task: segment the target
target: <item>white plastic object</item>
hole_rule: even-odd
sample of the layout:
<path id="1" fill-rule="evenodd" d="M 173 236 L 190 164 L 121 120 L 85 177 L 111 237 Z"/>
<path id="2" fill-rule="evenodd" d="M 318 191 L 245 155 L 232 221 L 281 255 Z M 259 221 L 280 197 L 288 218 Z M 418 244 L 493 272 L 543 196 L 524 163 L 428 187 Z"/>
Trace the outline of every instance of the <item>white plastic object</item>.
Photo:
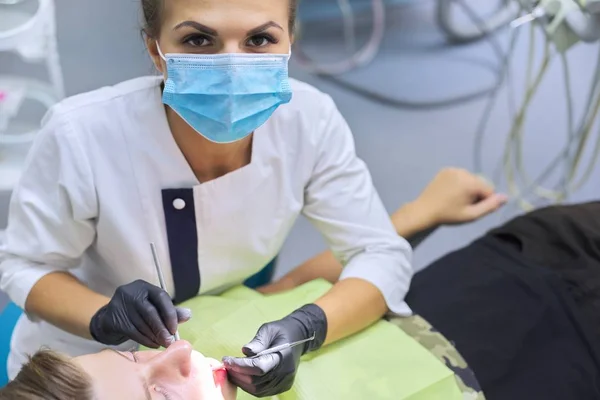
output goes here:
<path id="1" fill-rule="evenodd" d="M 7 128 L 9 120 L 16 116 L 23 101 L 25 95 L 25 91 L 23 87 L 15 85 L 2 86 L 0 81 L 0 132 L 5 131 Z M 0 133 L 0 141 L 2 140 L 2 136 Z"/>
<path id="2" fill-rule="evenodd" d="M 33 0 L 15 2 L 11 0 L 7 6 L 4 0 L 0 0 L 0 51 L 16 52 L 27 62 L 36 62 L 45 61 L 56 96 L 61 100 L 64 96 L 64 84 L 57 47 L 56 38 L 55 8 L 53 0 L 36 0 L 37 7 L 34 13 L 28 12 L 18 4 L 28 2 Z"/>
<path id="3" fill-rule="evenodd" d="M 46 110 L 53 106 L 58 100 L 50 84 L 38 81 L 11 75 L 0 75 L 0 94 L 3 93 L 4 101 L 0 101 L 0 145 L 28 143 L 32 142 L 39 129 L 39 123 L 25 123 L 14 118 L 18 112 L 21 104 L 26 100 L 31 100 L 40 103 Z"/>
<path id="4" fill-rule="evenodd" d="M 58 54 L 56 36 L 55 9 L 53 0 L 0 0 L 0 51 L 16 53 L 24 61 L 30 63 L 45 63 L 51 82 L 43 82 L 22 76 L 3 75 L 0 67 L 0 91 L 2 98 L 0 105 L 0 192 L 11 191 L 20 178 L 27 153 L 31 144 L 40 127 L 39 121 L 23 121 L 18 116 L 22 104 L 28 100 L 39 102 L 47 109 L 64 97 L 64 88 L 63 77 Z"/>
<path id="5" fill-rule="evenodd" d="M 33 61 L 38 61 L 44 58 L 46 53 L 45 36 L 48 32 L 46 27 L 47 21 L 53 17 L 52 3 L 48 0 L 37 0 L 37 9 L 33 14 L 16 5 L 7 5 L 0 3 L 0 51 L 16 51 L 25 59 Z"/>
<path id="6" fill-rule="evenodd" d="M 565 21 L 573 33 L 577 35 L 580 40 L 590 43 L 600 40 L 600 1 L 587 1 L 583 7 L 579 8 L 574 7 L 565 14 Z"/>

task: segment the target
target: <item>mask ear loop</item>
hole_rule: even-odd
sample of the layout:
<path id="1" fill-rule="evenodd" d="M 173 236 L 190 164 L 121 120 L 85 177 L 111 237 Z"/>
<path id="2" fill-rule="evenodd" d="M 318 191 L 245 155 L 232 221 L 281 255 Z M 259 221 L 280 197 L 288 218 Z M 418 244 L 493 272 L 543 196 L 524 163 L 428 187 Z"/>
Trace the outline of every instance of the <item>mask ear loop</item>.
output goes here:
<path id="1" fill-rule="evenodd" d="M 162 52 L 159 44 L 157 40 L 156 44 L 158 52 L 161 58 L 165 61 L 166 61 L 166 58 Z"/>

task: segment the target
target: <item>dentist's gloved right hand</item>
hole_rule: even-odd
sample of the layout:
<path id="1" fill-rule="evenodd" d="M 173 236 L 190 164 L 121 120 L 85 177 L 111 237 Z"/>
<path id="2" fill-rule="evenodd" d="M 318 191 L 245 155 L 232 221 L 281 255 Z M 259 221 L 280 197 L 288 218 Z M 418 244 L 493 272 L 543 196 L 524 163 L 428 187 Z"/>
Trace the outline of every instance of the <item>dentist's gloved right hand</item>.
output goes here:
<path id="1" fill-rule="evenodd" d="M 224 357 L 223 362 L 228 371 L 229 381 L 253 396 L 260 397 L 275 396 L 290 390 L 293 385 L 301 356 L 306 353 L 319 349 L 323 344 L 327 335 L 327 319 L 323 310 L 315 304 L 309 304 L 295 311 L 281 320 L 265 324 L 260 327 L 253 340 L 241 349 L 247 358 Z M 315 334 L 315 339 L 302 345 L 276 353 L 268 354 L 259 357 L 253 358 L 257 353 L 273 347 L 310 338 Z"/>
<path id="2" fill-rule="evenodd" d="M 119 345 L 130 339 L 144 346 L 151 348 L 167 347 L 173 343 L 173 336 L 177 330 L 178 324 L 188 321 L 191 317 L 191 310 L 174 306 L 173 302 L 169 294 L 160 288 L 142 280 L 138 280 L 132 283 L 119 287 L 108 304 L 100 309 L 92 318 L 90 324 L 90 333 L 95 340 L 101 343 L 109 345 Z"/>

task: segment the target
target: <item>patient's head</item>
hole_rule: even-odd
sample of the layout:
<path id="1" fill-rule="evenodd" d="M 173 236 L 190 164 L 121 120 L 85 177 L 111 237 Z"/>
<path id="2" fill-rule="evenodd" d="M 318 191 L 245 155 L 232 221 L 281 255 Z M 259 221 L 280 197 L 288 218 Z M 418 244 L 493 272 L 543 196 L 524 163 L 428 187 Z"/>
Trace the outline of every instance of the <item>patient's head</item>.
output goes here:
<path id="1" fill-rule="evenodd" d="M 41 400 L 50 399 L 54 400 L 73 399 L 92 400 L 94 395 L 91 380 L 87 374 L 67 357 L 50 351 L 40 351 L 33 356 L 23 368 L 14 381 L 10 382 L 6 387 L 0 390 L 0 400 Z"/>
<path id="2" fill-rule="evenodd" d="M 213 367 L 221 365 L 215 360 L 209 359 L 194 351 L 189 343 L 179 340 L 164 351 L 145 351 L 133 353 L 123 353 L 107 350 L 99 353 L 73 358 L 69 358 L 50 351 L 42 351 L 33 356 L 14 380 L 4 389 L 0 390 L 0 400 L 69 400 L 73 399 L 84 400 L 224 400 L 236 399 L 236 390 L 227 380 L 226 371 L 213 371 Z"/>

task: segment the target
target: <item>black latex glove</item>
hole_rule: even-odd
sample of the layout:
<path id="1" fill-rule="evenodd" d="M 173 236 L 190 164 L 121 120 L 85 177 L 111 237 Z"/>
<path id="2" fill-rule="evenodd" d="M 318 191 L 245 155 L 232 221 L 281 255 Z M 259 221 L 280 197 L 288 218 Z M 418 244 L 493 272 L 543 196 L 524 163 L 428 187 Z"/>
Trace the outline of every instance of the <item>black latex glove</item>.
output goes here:
<path id="1" fill-rule="evenodd" d="M 251 357 L 264 350 L 280 345 L 310 338 L 315 334 L 314 340 L 293 348 L 255 358 L 242 358 L 224 357 L 223 362 L 227 369 L 230 382 L 252 395 L 258 397 L 274 396 L 290 390 L 294 382 L 301 356 L 306 353 L 320 348 L 325 340 L 327 333 L 327 323 L 326 316 L 322 309 L 316 305 L 310 304 L 299 309 L 281 320 L 262 325 L 253 340 L 241 349 L 247 357 Z"/>
<path id="2" fill-rule="evenodd" d="M 119 287 L 108 304 L 100 309 L 93 317 L 90 323 L 90 333 L 95 340 L 101 343 L 109 345 L 119 345 L 130 339 L 144 346 L 151 348 L 167 347 L 173 343 L 173 336 L 177 330 L 178 324 L 189 320 L 191 316 L 191 310 L 175 307 L 168 293 L 160 288 L 142 280 L 138 280 L 132 283 Z"/>

